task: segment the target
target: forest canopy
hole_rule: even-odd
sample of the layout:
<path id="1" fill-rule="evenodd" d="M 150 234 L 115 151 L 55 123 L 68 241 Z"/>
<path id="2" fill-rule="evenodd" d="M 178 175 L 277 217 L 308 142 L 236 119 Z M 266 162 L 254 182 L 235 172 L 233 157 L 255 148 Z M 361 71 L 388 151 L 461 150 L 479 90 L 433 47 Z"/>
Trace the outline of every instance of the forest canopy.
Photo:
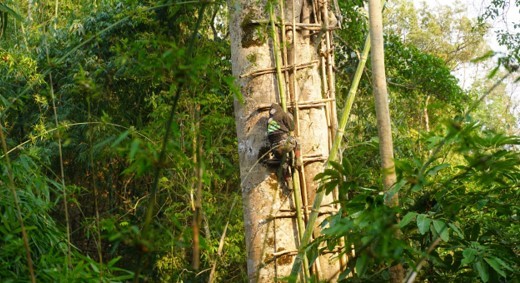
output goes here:
<path id="1" fill-rule="evenodd" d="M 114 0 L 75 1 L 67 0 L 6 1 L 0 4 L 0 217 L 0 276 L 3 282 L 124 282 L 132 280 L 151 282 L 248 282 L 239 159 L 234 104 L 245 102 L 232 71 L 228 3 L 224 1 Z M 384 10 L 385 56 L 397 180 L 390 192 L 383 190 L 379 155 L 370 63 L 364 68 L 341 146 L 341 158 L 318 176 L 323 191 L 338 190 L 340 210 L 322 222 L 323 233 L 306 247 L 307 255 L 312 260 L 326 247 L 340 243 L 355 250 L 341 251 L 351 259 L 337 279 L 342 282 L 386 282 L 390 278 L 389 267 L 397 262 L 425 282 L 517 282 L 520 277 L 520 217 L 520 123 L 518 91 L 512 93 L 518 80 L 518 28 L 498 31 L 499 43 L 506 47 L 507 52 L 494 52 L 483 39 L 489 33 L 490 21 L 505 13 L 509 1 L 492 1 L 478 20 L 466 17 L 461 9 L 446 6 L 438 10 L 414 6 L 410 0 L 388 2 Z M 334 32 L 336 102 L 341 116 L 369 30 L 368 15 L 363 1 L 339 1 L 340 25 Z M 470 87 L 462 87 L 456 74 L 463 66 L 483 70 Z M 399 207 L 384 206 L 385 197 L 399 192 Z M 258 28 L 262 40 L 270 41 L 267 28 Z"/>

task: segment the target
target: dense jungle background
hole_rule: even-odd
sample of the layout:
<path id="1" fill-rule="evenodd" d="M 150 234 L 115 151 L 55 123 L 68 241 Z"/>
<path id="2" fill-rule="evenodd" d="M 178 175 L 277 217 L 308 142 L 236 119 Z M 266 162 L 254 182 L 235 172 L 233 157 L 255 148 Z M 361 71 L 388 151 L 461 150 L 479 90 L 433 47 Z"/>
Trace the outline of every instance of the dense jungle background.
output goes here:
<path id="1" fill-rule="evenodd" d="M 2 282 L 120 282 L 136 280 L 151 282 L 247 282 L 245 244 L 233 102 L 242 100 L 231 73 L 227 2 L 223 1 L 116 0 L 6 0 L 0 3 L 0 225 L 0 278 Z M 418 278 L 424 282 L 518 282 L 520 278 L 520 218 L 520 100 L 517 86 L 520 39 L 519 27 L 489 31 L 511 9 L 519 9 L 520 1 L 495 0 L 484 6 L 479 17 L 469 18 L 462 3 L 431 9 L 427 4 L 417 5 L 407 0 L 390 1 L 385 8 L 385 52 L 398 180 L 393 192 L 399 192 L 400 207 L 384 206 L 370 68 L 365 69 L 346 131 L 341 160 L 321 175 L 325 190 L 339 187 L 342 210 L 329 218 L 322 236 L 308 246 L 309 254 L 320 253 L 318 242 L 332 245 L 342 240 L 356 248 L 349 264 L 353 267 L 339 276 L 346 282 L 383 282 L 388 280 L 388 266 L 399 260 L 407 269 L 422 261 Z M 343 19 L 335 37 L 337 104 L 341 114 L 368 31 L 367 13 L 363 1 L 338 1 Z M 500 48 L 490 47 L 485 38 L 496 38 Z M 403 236 L 394 238 L 396 226 Z M 397 214 L 402 218 L 398 225 L 393 222 Z"/>

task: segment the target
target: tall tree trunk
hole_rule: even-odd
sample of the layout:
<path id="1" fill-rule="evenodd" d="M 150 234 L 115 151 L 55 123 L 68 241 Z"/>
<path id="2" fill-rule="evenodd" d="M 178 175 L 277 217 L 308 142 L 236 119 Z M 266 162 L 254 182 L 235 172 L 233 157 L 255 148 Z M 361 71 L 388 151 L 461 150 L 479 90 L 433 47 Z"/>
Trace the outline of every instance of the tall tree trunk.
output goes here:
<path id="1" fill-rule="evenodd" d="M 383 183 L 385 190 L 389 190 L 396 182 L 396 177 L 394 160 L 392 134 L 391 133 L 391 122 L 389 108 L 384 59 L 384 43 L 382 25 L 382 17 L 381 0 L 369 0 L 369 10 L 370 36 L 372 44 L 372 49 L 371 58 L 373 77 L 373 93 L 375 98 L 375 102 L 380 152 L 382 164 Z M 402 265 L 399 264 L 390 268 L 391 278 L 392 283 L 402 282 L 404 278 L 404 271 Z M 385 199 L 385 203 L 390 206 L 399 206 L 399 201 L 398 194 L 396 193 Z M 397 232 L 395 236 L 400 236 Z"/>
<path id="2" fill-rule="evenodd" d="M 244 222 L 246 233 L 246 239 L 248 274 L 251 282 L 274 282 L 278 278 L 289 276 L 299 242 L 292 191 L 278 184 L 277 171 L 276 167 L 266 165 L 259 160 L 268 148 L 267 131 L 268 108 L 271 104 L 280 100 L 275 69 L 275 52 L 267 31 L 272 26 L 258 23 L 268 23 L 267 1 L 229 0 L 230 17 L 230 29 L 233 73 L 243 95 L 243 102 L 235 101 L 235 114 L 240 162 L 241 183 L 244 211 Z M 300 136 L 301 154 L 305 157 L 314 156 L 313 160 L 304 163 L 306 191 L 302 192 L 305 197 L 304 204 L 312 204 L 316 191 L 316 183 L 312 180 L 316 174 L 322 171 L 324 161 L 329 153 L 329 136 L 331 132 L 328 126 L 325 105 L 322 101 L 322 93 L 318 52 L 315 40 L 322 40 L 317 37 L 304 37 L 301 29 L 294 34 L 288 29 L 286 33 L 289 46 L 294 42 L 294 62 L 304 67 L 298 68 L 294 89 L 300 103 L 307 105 L 297 110 L 298 129 Z M 285 23 L 292 23 L 293 2 L 297 23 L 309 22 L 313 3 L 299 0 L 285 2 Z M 318 258 L 319 265 L 313 271 L 320 270 L 319 279 L 328 281 L 337 276 L 340 267 L 338 259 L 332 259 L 332 254 Z M 332 196 L 327 196 L 321 207 L 332 207 Z M 282 84 L 285 89 L 289 89 L 287 79 Z"/>

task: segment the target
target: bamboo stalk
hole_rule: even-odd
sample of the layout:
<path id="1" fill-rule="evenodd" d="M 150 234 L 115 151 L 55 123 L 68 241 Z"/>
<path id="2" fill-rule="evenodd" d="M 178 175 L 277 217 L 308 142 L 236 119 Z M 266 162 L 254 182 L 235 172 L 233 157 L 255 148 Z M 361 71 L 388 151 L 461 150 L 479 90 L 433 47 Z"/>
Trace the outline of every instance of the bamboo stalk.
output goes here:
<path id="1" fill-rule="evenodd" d="M 293 184 L 293 195 L 295 206 L 296 213 L 297 227 L 299 238 L 299 242 L 297 247 L 301 247 L 301 240 L 303 237 L 305 226 L 302 213 L 302 198 L 300 182 L 300 176 L 298 170 L 294 170 L 292 178 Z M 303 266 L 303 271 L 302 282 L 307 282 L 307 280 L 310 276 L 308 265 L 309 265 L 308 260 L 305 255 L 302 262 Z"/>
<path id="2" fill-rule="evenodd" d="M 298 229 L 299 239 L 299 248 L 302 244 L 301 242 L 305 229 L 305 221 L 307 217 L 307 188 L 305 176 L 305 167 L 302 160 L 302 155 L 298 153 L 298 156 L 295 155 L 297 165 L 301 165 L 301 167 L 295 166 L 293 177 L 298 183 L 294 187 L 294 194 L 297 217 L 299 225 Z M 295 128 L 295 135 L 298 139 L 300 136 L 299 101 L 299 89 L 297 83 L 297 62 L 296 58 L 297 48 L 296 19 L 295 4 L 294 0 L 292 0 L 291 22 L 292 24 L 292 43 L 290 63 L 293 67 L 290 75 L 292 94 L 292 101 L 294 104 Z M 303 270 L 304 276 L 303 281 L 306 282 L 308 277 L 310 279 L 309 263 L 308 259 L 305 255 L 303 258 Z M 299 143 L 295 150 L 301 151 Z M 303 207 L 303 216 L 302 213 L 302 205 Z"/>
<path id="3" fill-rule="evenodd" d="M 67 242 L 67 267 L 66 272 L 68 273 L 70 268 L 72 267 L 71 250 L 71 238 L 70 234 L 71 232 L 69 214 L 68 209 L 67 188 L 65 182 L 64 164 L 61 137 L 59 129 L 57 133 L 58 143 L 58 147 L 60 163 L 60 171 L 61 183 L 63 191 L 63 200 L 65 219 L 66 224 Z M 50 92 L 51 94 L 53 111 L 56 128 L 59 128 L 56 103 L 55 102 L 56 99 L 53 87 L 53 83 L 52 74 L 49 72 Z"/>
<path id="4" fill-rule="evenodd" d="M 283 28 L 280 30 L 281 36 L 281 48 L 283 60 L 283 62 L 282 66 L 289 65 L 288 58 L 286 34 L 286 30 L 287 29 Z M 290 87 L 289 88 L 289 92 L 287 98 L 291 101 L 294 99 L 293 94 L 294 96 L 294 90 L 292 89 L 293 85 L 289 83 L 290 74 L 289 73 L 289 68 L 284 69 L 284 77 L 285 85 Z M 285 11 L 283 3 L 286 0 L 278 0 L 280 13 L 280 17 L 281 25 L 282 27 L 286 27 L 285 20 Z M 284 109 L 285 112 L 288 109 Z"/>
<path id="5" fill-rule="evenodd" d="M 237 199 L 235 198 L 233 202 L 229 211 L 228 221 L 227 221 L 219 241 L 219 246 L 217 250 L 217 257 L 221 257 L 224 246 L 227 231 L 229 224 L 229 220 L 231 217 L 231 213 L 233 212 Z M 218 258 L 216 258 L 213 263 L 208 282 L 211 283 L 215 282 L 216 272 L 216 267 L 218 262 Z"/>
<path id="6" fill-rule="evenodd" d="M 277 82 L 279 94 L 281 105 L 284 111 L 288 110 L 287 109 L 286 104 L 286 100 L 284 87 L 282 82 L 281 61 L 281 57 L 279 53 L 280 48 L 278 36 L 274 22 L 275 22 L 274 9 L 272 5 L 273 4 L 269 4 L 269 14 L 271 22 L 271 30 L 273 41 L 273 49 L 275 61 L 276 72 Z"/>
<path id="7" fill-rule="evenodd" d="M 295 67 L 292 69 L 291 82 L 292 88 L 294 91 L 294 98 L 293 102 L 294 106 L 295 122 L 295 135 L 298 139 L 300 136 L 300 127 L 299 112 L 301 105 L 299 101 L 299 89 L 297 85 L 297 70 L 296 66 L 298 66 L 296 58 L 297 48 L 297 44 L 296 21 L 295 2 L 296 1 L 292 0 L 292 35 L 293 41 L 291 55 L 291 65 Z M 306 180 L 304 163 L 303 160 L 303 156 L 300 154 L 297 158 L 297 164 L 301 164 L 301 174 L 299 174 L 300 179 L 301 198 L 303 206 L 303 210 L 306 221 L 308 217 L 308 209 L 307 211 L 308 200 Z M 304 264 L 308 267 L 308 263 L 306 264 L 307 259 L 305 256 L 304 260 Z M 304 236 L 300 234 L 300 240 Z"/>
<path id="8" fill-rule="evenodd" d="M 327 84 L 328 86 L 327 98 L 335 99 L 335 78 L 333 68 L 334 63 L 334 59 L 332 55 L 332 45 L 331 43 L 332 39 L 331 32 L 329 29 L 328 2 L 325 0 L 325 1 L 322 7 L 322 15 L 323 23 L 325 30 L 325 39 L 326 71 Z M 334 99 L 330 104 L 330 117 L 331 137 L 331 141 L 334 140 L 335 132 L 337 128 L 337 114 L 335 110 Z"/>
<path id="9" fill-rule="evenodd" d="M 427 261 L 427 257 L 436 247 L 440 242 L 441 241 L 441 237 L 439 237 L 431 243 L 427 250 L 425 255 L 421 258 L 416 266 L 412 270 L 408 275 L 403 282 L 409 283 L 413 283 L 417 277 L 418 273 L 422 267 Z M 444 227 L 443 230 L 445 229 Z"/>
<path id="10" fill-rule="evenodd" d="M 202 220 L 202 185 L 203 169 L 201 160 L 202 154 L 202 148 L 200 134 L 200 104 L 196 104 L 194 111 L 194 120 L 193 143 L 194 171 L 196 185 L 195 188 L 195 194 L 193 203 L 193 217 L 192 221 L 193 241 L 192 268 L 195 270 L 199 270 L 200 266 L 200 228 Z"/>
<path id="11" fill-rule="evenodd" d="M 100 281 L 102 281 L 104 268 L 102 268 L 103 262 L 102 244 L 101 235 L 101 230 L 99 209 L 99 205 L 98 198 L 99 194 L 96 177 L 96 172 L 94 164 L 93 147 L 94 142 L 93 139 L 93 134 L 90 134 L 88 138 L 89 142 L 89 164 L 91 172 L 90 172 L 92 180 L 92 184 L 94 195 L 95 220 L 96 230 L 96 234 L 97 239 L 94 239 L 98 242 L 96 247 L 98 256 L 99 263 L 101 268 L 99 274 Z M 91 106 L 90 101 L 91 103 L 90 97 L 87 97 L 88 116 L 87 117 L 88 121 L 90 122 L 92 118 L 91 115 Z M 93 127 L 89 127 L 92 133 L 93 133 Z"/>
<path id="12" fill-rule="evenodd" d="M 3 133 L 4 128 L 2 123 L 0 119 L 0 139 L 6 162 L 7 172 L 9 182 L 8 186 L 13 196 L 13 201 L 15 206 L 17 219 L 20 225 L 24 247 L 26 254 L 27 265 L 29 270 L 31 281 L 33 283 L 37 282 L 36 281 L 29 243 L 29 238 L 24 223 L 20 206 L 20 202 L 18 196 L 16 192 L 16 187 L 13 175 L 12 174 L 12 168 L 9 155 L 7 146 L 6 139 Z"/>
<path id="13" fill-rule="evenodd" d="M 329 128 L 330 132 L 329 139 L 329 148 L 332 150 L 338 125 L 335 96 L 335 84 L 334 61 L 332 40 L 333 40 L 328 10 L 329 4 L 327 0 L 325 0 L 322 7 L 322 16 L 325 35 L 325 50 L 324 54 L 326 58 L 326 76 L 328 88 L 327 98 L 330 99 L 329 106 L 329 113 L 330 124 Z M 343 269 L 347 264 L 348 260 L 345 255 L 340 255 L 339 258 L 341 269 Z M 339 201 L 339 194 L 337 186 L 332 192 L 334 201 Z M 342 236 L 340 240 L 340 245 L 344 247 L 345 245 L 345 240 Z M 339 211 L 339 202 L 335 206 Z M 339 156 L 335 159 L 341 160 L 341 156 Z"/>
<path id="14" fill-rule="evenodd" d="M 347 98 L 347 102 L 343 111 L 334 141 L 333 146 L 330 152 L 329 158 L 325 166 L 327 169 L 330 161 L 336 161 L 339 150 L 339 147 L 342 141 L 345 129 L 347 124 L 353 102 L 358 88 L 362 73 L 364 69 L 370 48 L 370 38 L 367 36 L 361 58 L 359 63 Z M 325 193 L 325 190 L 321 190 L 316 195 L 309 218 L 306 231 L 302 240 L 302 246 L 306 246 L 310 239 L 312 233 L 312 229 L 310 229 L 316 221 L 319 209 Z M 292 268 L 291 275 L 295 275 L 299 272 L 300 264 L 305 252 L 305 249 L 300 249 Z"/>
<path id="15" fill-rule="evenodd" d="M 283 84 L 284 78 L 287 79 L 289 69 L 286 67 L 285 74 L 282 79 L 281 64 L 282 57 L 280 54 L 282 51 L 284 63 L 288 63 L 287 52 L 287 48 L 285 44 L 285 31 L 282 31 L 281 47 L 279 44 L 277 31 L 275 27 L 275 17 L 272 5 L 269 5 L 269 11 L 271 26 L 276 72 L 280 98 L 283 110 L 287 112 L 287 97 L 284 90 Z M 300 242 L 305 226 L 301 212 L 302 210 L 299 172 L 295 169 L 292 176 L 293 186 L 293 196 L 295 204 L 297 227 Z M 305 257 L 302 263 L 305 267 L 303 271 L 302 282 L 305 282 L 310 275 L 307 267 L 309 263 Z M 281 15 L 282 26 L 285 26 L 283 1 L 278 1 L 279 4 Z M 289 88 L 289 92 L 293 95 L 289 95 L 289 99 L 294 99 L 294 85 Z M 298 112 L 295 113 L 296 119 L 296 125 L 298 125 Z"/>
<path id="16" fill-rule="evenodd" d="M 57 27 L 58 18 L 59 6 L 59 0 L 56 0 L 55 3 L 55 14 L 54 29 L 58 28 Z"/>

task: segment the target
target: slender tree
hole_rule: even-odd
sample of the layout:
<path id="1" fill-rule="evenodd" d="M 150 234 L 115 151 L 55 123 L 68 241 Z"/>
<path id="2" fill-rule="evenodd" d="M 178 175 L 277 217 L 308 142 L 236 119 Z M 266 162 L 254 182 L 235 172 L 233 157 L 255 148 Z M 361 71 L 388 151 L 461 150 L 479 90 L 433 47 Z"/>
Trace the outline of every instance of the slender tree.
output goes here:
<path id="1" fill-rule="evenodd" d="M 381 0 L 369 0 L 369 13 L 370 35 L 372 46 L 371 58 L 373 77 L 373 93 L 375 98 L 375 102 L 380 153 L 382 165 L 383 183 L 384 187 L 387 192 L 387 198 L 385 198 L 385 203 L 390 206 L 399 206 L 398 193 L 393 194 L 389 192 L 390 188 L 396 183 L 396 178 L 391 127 L 391 121 L 389 109 L 384 59 L 384 44 L 382 24 Z M 399 264 L 390 268 L 391 282 L 402 282 L 404 278 L 403 266 Z"/>

